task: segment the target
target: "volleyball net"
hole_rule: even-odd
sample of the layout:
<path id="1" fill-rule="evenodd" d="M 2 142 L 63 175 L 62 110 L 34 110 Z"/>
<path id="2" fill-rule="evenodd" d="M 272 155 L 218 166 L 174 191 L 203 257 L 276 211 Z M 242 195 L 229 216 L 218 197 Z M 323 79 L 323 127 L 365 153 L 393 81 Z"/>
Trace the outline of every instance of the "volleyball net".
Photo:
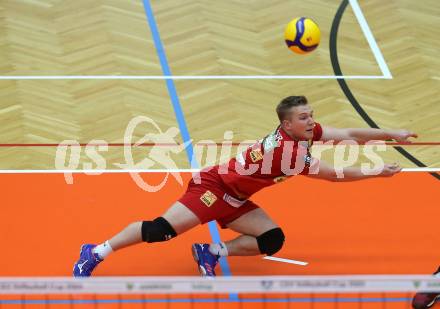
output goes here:
<path id="1" fill-rule="evenodd" d="M 82 278 L 56 277 L 6 277 L 0 278 L 0 308 L 18 307 L 32 307 L 57 308 L 61 306 L 97 308 L 192 308 L 196 307 L 212 308 L 269 308 L 410 308 L 411 298 L 417 291 L 432 292 L 440 292 L 440 279 L 432 276 L 418 275 L 346 275 L 342 276 L 257 276 L 204 278 L 198 277 L 105 277 Z"/>

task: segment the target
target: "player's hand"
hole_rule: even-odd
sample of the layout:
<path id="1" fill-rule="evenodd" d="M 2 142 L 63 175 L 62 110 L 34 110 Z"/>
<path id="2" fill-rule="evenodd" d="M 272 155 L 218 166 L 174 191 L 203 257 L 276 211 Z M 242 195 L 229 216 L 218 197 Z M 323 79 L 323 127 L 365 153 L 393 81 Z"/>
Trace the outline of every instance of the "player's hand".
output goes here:
<path id="1" fill-rule="evenodd" d="M 398 163 L 395 163 L 391 164 L 385 164 L 380 174 L 378 175 L 385 177 L 389 177 L 394 175 L 400 172 L 402 169 Z"/>
<path id="2" fill-rule="evenodd" d="M 403 129 L 401 130 L 395 130 L 391 131 L 391 135 L 390 133 L 391 138 L 400 143 L 411 143 L 410 139 L 409 141 L 408 139 L 412 137 L 417 138 L 418 136 L 418 135 L 408 130 Z"/>

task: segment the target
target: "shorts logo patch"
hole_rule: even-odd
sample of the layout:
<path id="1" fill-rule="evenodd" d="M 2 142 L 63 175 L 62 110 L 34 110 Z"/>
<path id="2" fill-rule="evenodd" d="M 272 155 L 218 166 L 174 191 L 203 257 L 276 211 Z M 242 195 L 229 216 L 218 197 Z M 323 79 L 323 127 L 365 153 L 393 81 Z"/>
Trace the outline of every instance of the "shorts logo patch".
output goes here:
<path id="1" fill-rule="evenodd" d="M 254 163 L 261 160 L 263 157 L 262 151 L 259 149 L 255 149 L 250 152 L 250 157 L 253 163 Z"/>
<path id="2" fill-rule="evenodd" d="M 208 190 L 200 197 L 200 200 L 208 207 L 212 206 L 212 205 L 216 202 L 217 198 L 213 193 Z"/>

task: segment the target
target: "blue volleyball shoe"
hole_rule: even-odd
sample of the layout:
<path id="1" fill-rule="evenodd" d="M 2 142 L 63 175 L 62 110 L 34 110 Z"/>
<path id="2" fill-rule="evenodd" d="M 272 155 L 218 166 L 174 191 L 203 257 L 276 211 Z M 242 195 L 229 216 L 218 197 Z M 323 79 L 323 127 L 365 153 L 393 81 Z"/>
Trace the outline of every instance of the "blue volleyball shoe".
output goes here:
<path id="1" fill-rule="evenodd" d="M 98 254 L 92 252 L 96 245 L 90 244 L 84 244 L 81 248 L 80 253 L 80 257 L 78 261 L 74 264 L 73 273 L 73 277 L 89 277 L 98 264 L 103 261 Z"/>
<path id="2" fill-rule="evenodd" d="M 199 271 L 201 276 L 208 277 L 216 277 L 215 270 L 214 270 L 217 264 L 220 257 L 211 253 L 209 250 L 209 244 L 197 244 L 192 244 L 192 252 L 194 259 L 198 265 Z"/>

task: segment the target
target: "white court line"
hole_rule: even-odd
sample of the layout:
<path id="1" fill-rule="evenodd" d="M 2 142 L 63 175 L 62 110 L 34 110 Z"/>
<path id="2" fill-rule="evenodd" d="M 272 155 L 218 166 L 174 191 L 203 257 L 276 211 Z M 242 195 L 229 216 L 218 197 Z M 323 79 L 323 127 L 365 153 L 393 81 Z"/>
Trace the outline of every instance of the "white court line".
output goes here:
<path id="1" fill-rule="evenodd" d="M 373 53 L 380 68 L 385 79 L 393 79 L 390 71 L 381 52 L 373 35 L 358 3 L 357 0 L 349 0 L 349 2 L 359 23 L 364 34 L 368 42 Z"/>
<path id="2" fill-rule="evenodd" d="M 266 256 L 262 259 L 270 260 L 274 261 L 287 263 L 299 265 L 304 266 L 308 265 L 308 262 L 305 262 L 296 260 L 281 258 L 270 256 Z"/>
<path id="3" fill-rule="evenodd" d="M 82 173 L 87 174 L 95 174 L 128 173 L 189 173 L 197 173 L 201 171 L 201 169 L 128 169 L 124 170 L 120 169 L 112 170 L 74 170 L 36 170 L 7 170 L 3 169 L 5 170 L 0 170 L 0 174 L 61 174 L 65 173 L 80 174 Z M 423 168 L 403 168 L 401 172 L 440 172 L 440 168 L 430 168 L 427 167 Z"/>
<path id="4" fill-rule="evenodd" d="M 440 172 L 440 168 L 430 168 L 426 167 L 424 168 L 403 168 L 402 171 L 405 172 Z"/>
<path id="5" fill-rule="evenodd" d="M 80 170 L 82 169 L 74 170 L 59 170 L 53 169 L 55 170 L 0 170 L 0 174 L 61 174 L 65 173 L 80 174 L 84 173 L 85 174 L 100 174 L 107 173 L 105 174 L 120 173 L 180 173 L 197 173 L 201 171 L 201 169 L 132 169 L 100 170 Z"/>
<path id="6" fill-rule="evenodd" d="M 239 80 L 248 79 L 295 79 L 389 79 L 393 77 L 366 75 L 350 75 L 346 76 L 326 75 L 204 75 L 197 76 L 189 75 L 174 75 L 170 76 L 158 75 L 88 75 L 44 76 L 36 76 L 30 75 L 28 76 L 0 76 L 0 80 L 228 80 L 241 79 Z"/>

